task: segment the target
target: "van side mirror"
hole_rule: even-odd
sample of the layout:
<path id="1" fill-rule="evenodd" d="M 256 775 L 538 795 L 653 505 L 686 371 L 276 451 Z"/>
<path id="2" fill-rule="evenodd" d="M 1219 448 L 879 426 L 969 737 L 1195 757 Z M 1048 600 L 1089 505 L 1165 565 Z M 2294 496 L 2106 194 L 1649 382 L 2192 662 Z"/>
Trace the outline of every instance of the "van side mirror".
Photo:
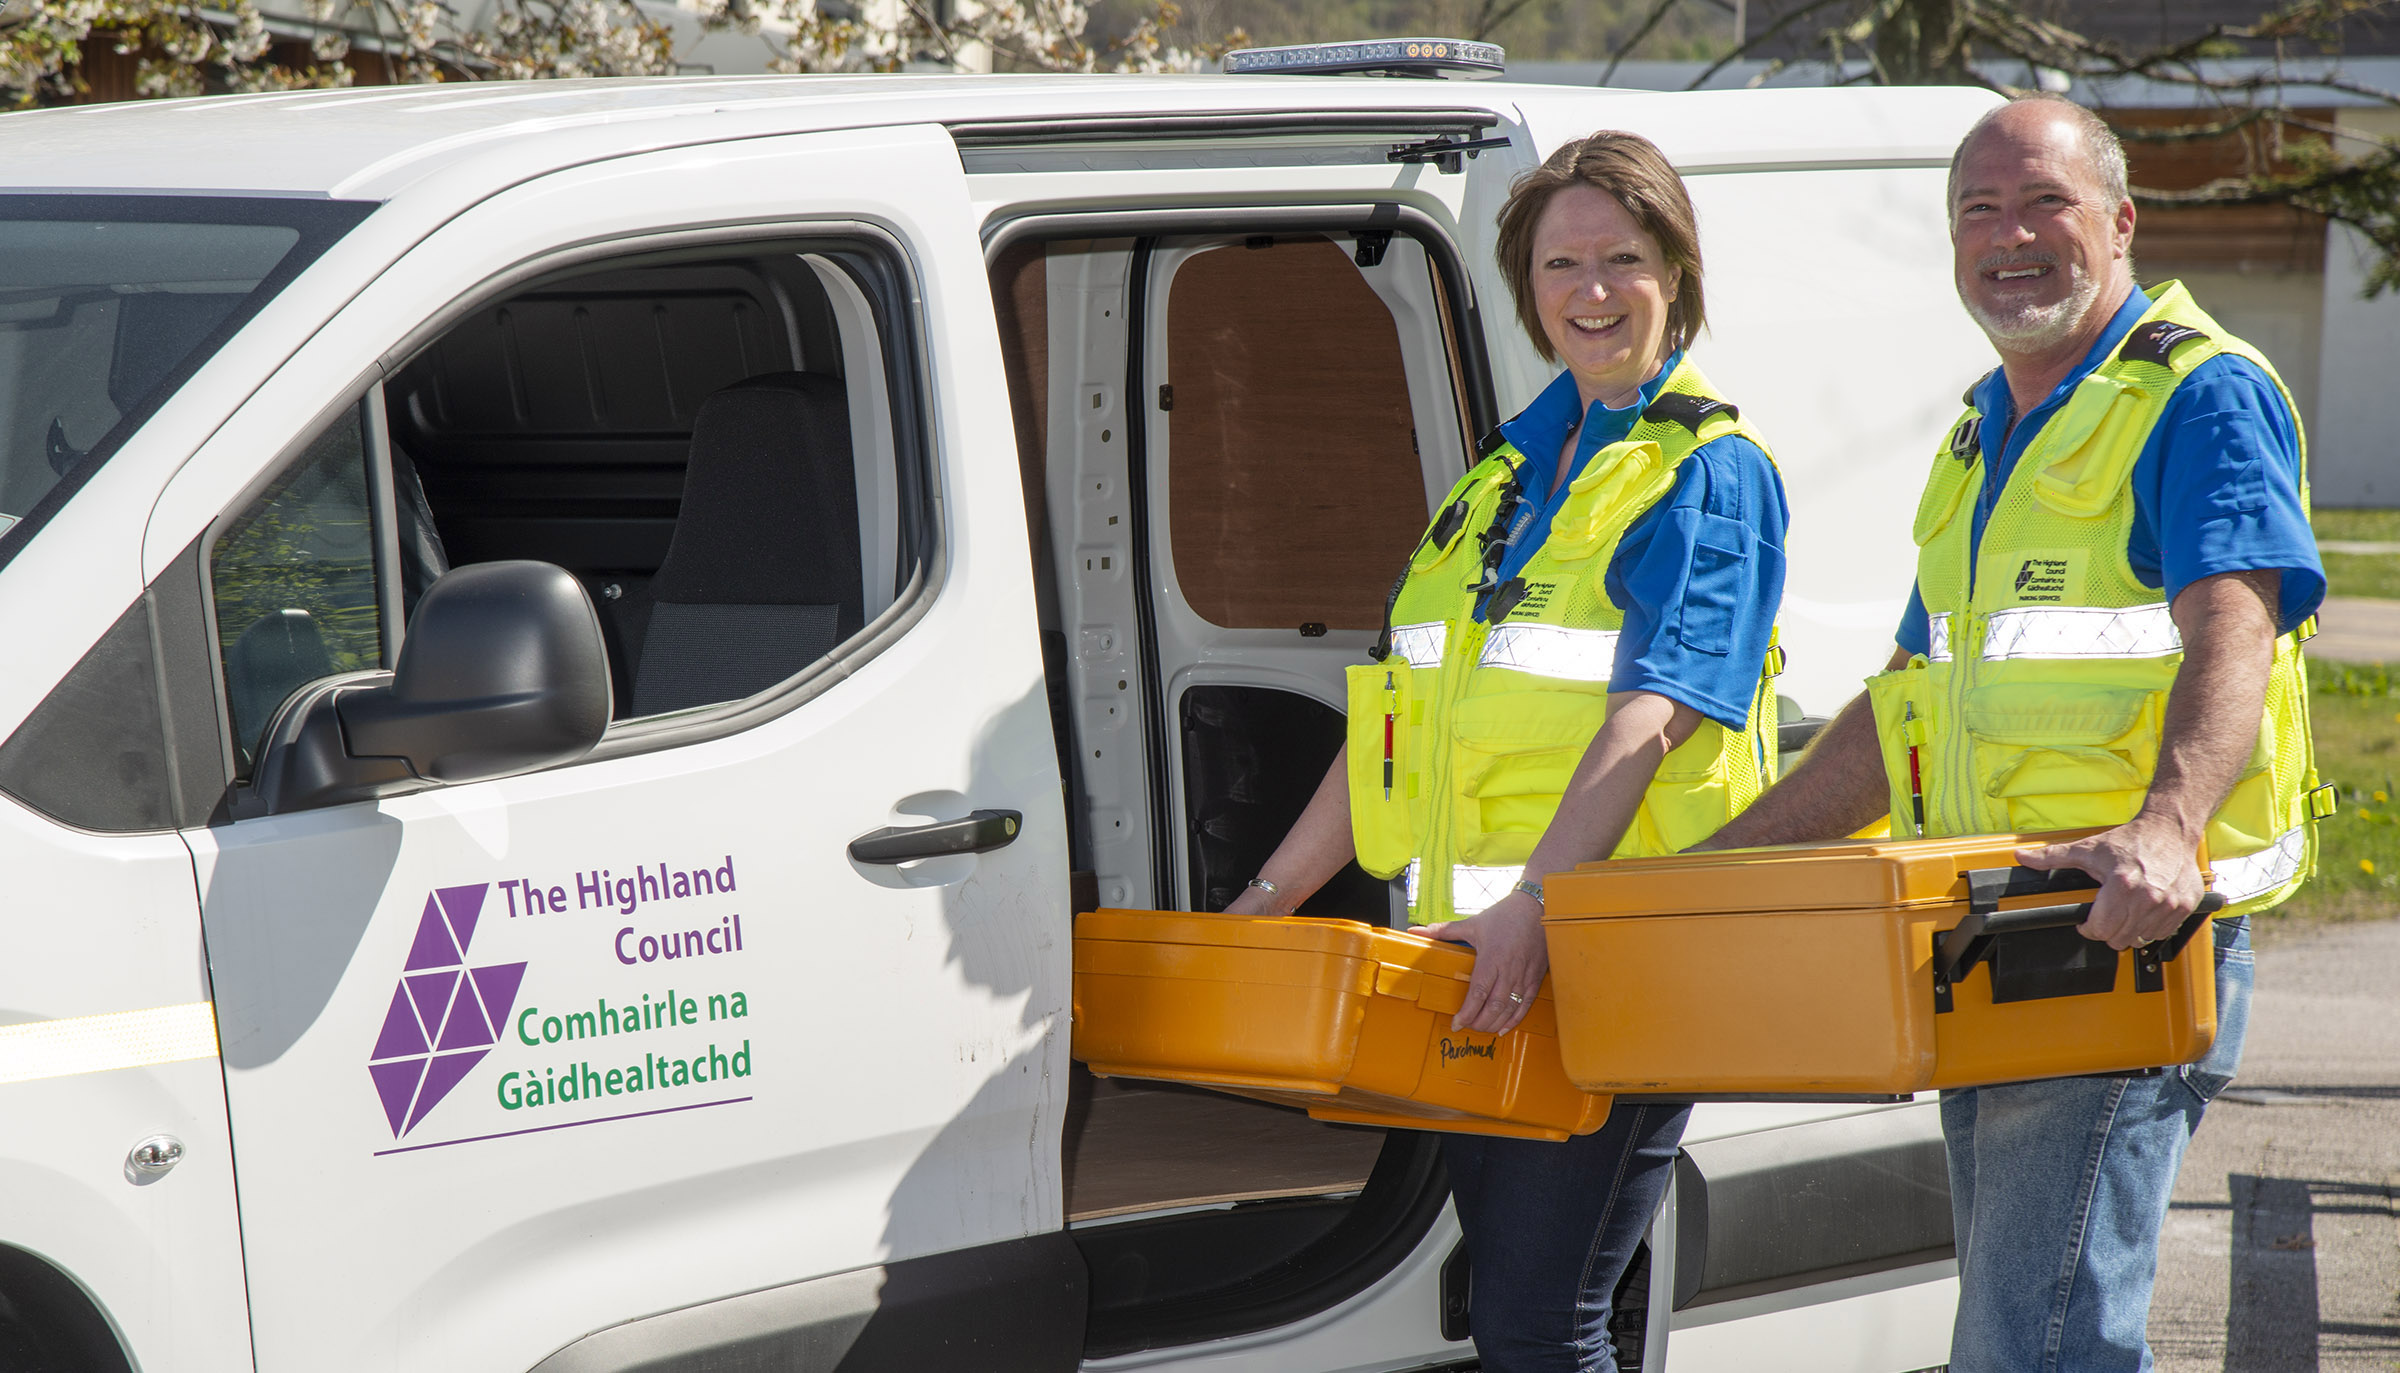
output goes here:
<path id="1" fill-rule="evenodd" d="M 259 799 L 269 814 L 313 808 L 406 790 L 426 782 L 457 783 L 506 776 L 569 762 L 589 751 L 606 731 L 612 708 L 610 679 L 599 621 L 582 587 L 565 570 L 540 561 L 507 561 L 464 565 L 445 574 L 422 596 L 394 672 L 327 679 L 285 703 L 262 739 L 255 779 Z"/>

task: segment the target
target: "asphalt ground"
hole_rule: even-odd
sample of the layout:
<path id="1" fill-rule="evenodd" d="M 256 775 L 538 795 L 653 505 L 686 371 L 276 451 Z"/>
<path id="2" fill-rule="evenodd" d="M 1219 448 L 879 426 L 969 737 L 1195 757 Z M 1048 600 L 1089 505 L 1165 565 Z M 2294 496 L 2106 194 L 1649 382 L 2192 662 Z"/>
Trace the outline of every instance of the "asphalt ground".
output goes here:
<path id="1" fill-rule="evenodd" d="M 2340 662 L 2361 663 L 2400 662 L 2400 601 L 2350 597 L 2327 597 L 2319 611 L 2320 633 L 2306 645 L 2309 656 Z"/>
<path id="2" fill-rule="evenodd" d="M 2149 1335 L 2161 1373 L 2295 1373 L 2302 1370 L 2389 1373 L 2400 1369 L 2400 919 L 2262 931 L 2251 1025 L 2238 1078 L 2208 1111 L 2185 1159 L 2164 1233 Z"/>

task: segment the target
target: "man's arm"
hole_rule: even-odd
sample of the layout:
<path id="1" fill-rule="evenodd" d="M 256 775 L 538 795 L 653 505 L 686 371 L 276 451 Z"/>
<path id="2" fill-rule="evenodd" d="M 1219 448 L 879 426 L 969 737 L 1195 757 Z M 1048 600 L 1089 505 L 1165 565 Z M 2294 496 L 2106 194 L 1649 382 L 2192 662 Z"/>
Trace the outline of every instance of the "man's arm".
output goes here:
<path id="1" fill-rule="evenodd" d="M 1853 834 L 1889 812 L 1889 792 L 1868 697 L 1863 692 L 1851 700 L 1815 737 L 1789 774 L 1713 836 L 1691 847 L 1692 852 L 1835 839 Z M 1905 648 L 1895 651 L 1888 670 L 1904 668 L 1912 656 Z"/>
<path id="2" fill-rule="evenodd" d="M 2134 819 L 2086 840 L 2019 851 L 2018 862 L 2037 869 L 2080 868 L 2103 882 L 2081 932 L 2120 950 L 2172 935 L 2195 908 L 2206 889 L 2195 856 L 2211 816 L 2229 794 L 2257 744 L 2273 657 L 2281 573 L 2266 570 L 2223 573 L 2193 582 L 2175 597 L 2170 610 L 2184 642 L 2184 659 L 2168 698 L 2158 761 L 2146 800 Z"/>

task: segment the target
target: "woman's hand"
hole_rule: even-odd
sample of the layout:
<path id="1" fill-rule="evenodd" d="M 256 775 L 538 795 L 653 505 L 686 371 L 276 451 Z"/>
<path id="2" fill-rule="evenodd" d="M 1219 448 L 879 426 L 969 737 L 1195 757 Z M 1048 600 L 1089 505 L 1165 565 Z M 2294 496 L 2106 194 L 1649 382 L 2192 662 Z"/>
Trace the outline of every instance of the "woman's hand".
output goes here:
<path id="1" fill-rule="evenodd" d="M 1281 917 L 1289 914 L 1278 898 L 1255 886 L 1246 886 L 1238 896 L 1224 908 L 1226 914 L 1259 917 Z"/>
<path id="2" fill-rule="evenodd" d="M 1499 1034 L 1514 1028 L 1529 1011 L 1548 970 L 1547 949 L 1541 926 L 1542 906 L 1525 893 L 1513 892 L 1479 915 L 1429 926 L 1423 931 L 1433 937 L 1470 944 L 1477 955 L 1465 1001 L 1452 1022 L 1452 1028 Z"/>

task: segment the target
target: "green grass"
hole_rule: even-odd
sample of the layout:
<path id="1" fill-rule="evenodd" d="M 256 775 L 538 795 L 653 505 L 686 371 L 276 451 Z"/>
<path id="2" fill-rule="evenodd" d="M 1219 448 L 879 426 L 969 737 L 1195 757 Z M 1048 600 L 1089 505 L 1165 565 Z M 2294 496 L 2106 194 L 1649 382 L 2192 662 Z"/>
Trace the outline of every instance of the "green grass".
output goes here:
<path id="1" fill-rule="evenodd" d="M 2329 595 L 2400 599 L 2400 554 L 2350 554 L 2328 553 L 2323 555 Z M 2317 510 L 2311 519 L 2318 539 L 2325 540 L 2400 543 L 2400 510 L 2342 510 Z"/>
<path id="2" fill-rule="evenodd" d="M 2322 559 L 2328 580 L 2328 594 L 2334 596 L 2400 599 L 2400 554 L 2374 555 L 2324 553 Z"/>
<path id="3" fill-rule="evenodd" d="M 2339 810 L 2320 824 L 2318 872 L 2291 901 L 2267 915 L 2267 920 L 2308 922 L 2381 918 L 2400 914 L 2400 786 L 2400 666 L 2350 667 L 2312 662 L 2311 714 L 2319 777 L 2338 788 Z"/>
<path id="4" fill-rule="evenodd" d="M 2348 509 L 2317 509 L 2311 517 L 2315 534 L 2322 539 L 2365 541 L 2400 542 L 2400 510 Z"/>

